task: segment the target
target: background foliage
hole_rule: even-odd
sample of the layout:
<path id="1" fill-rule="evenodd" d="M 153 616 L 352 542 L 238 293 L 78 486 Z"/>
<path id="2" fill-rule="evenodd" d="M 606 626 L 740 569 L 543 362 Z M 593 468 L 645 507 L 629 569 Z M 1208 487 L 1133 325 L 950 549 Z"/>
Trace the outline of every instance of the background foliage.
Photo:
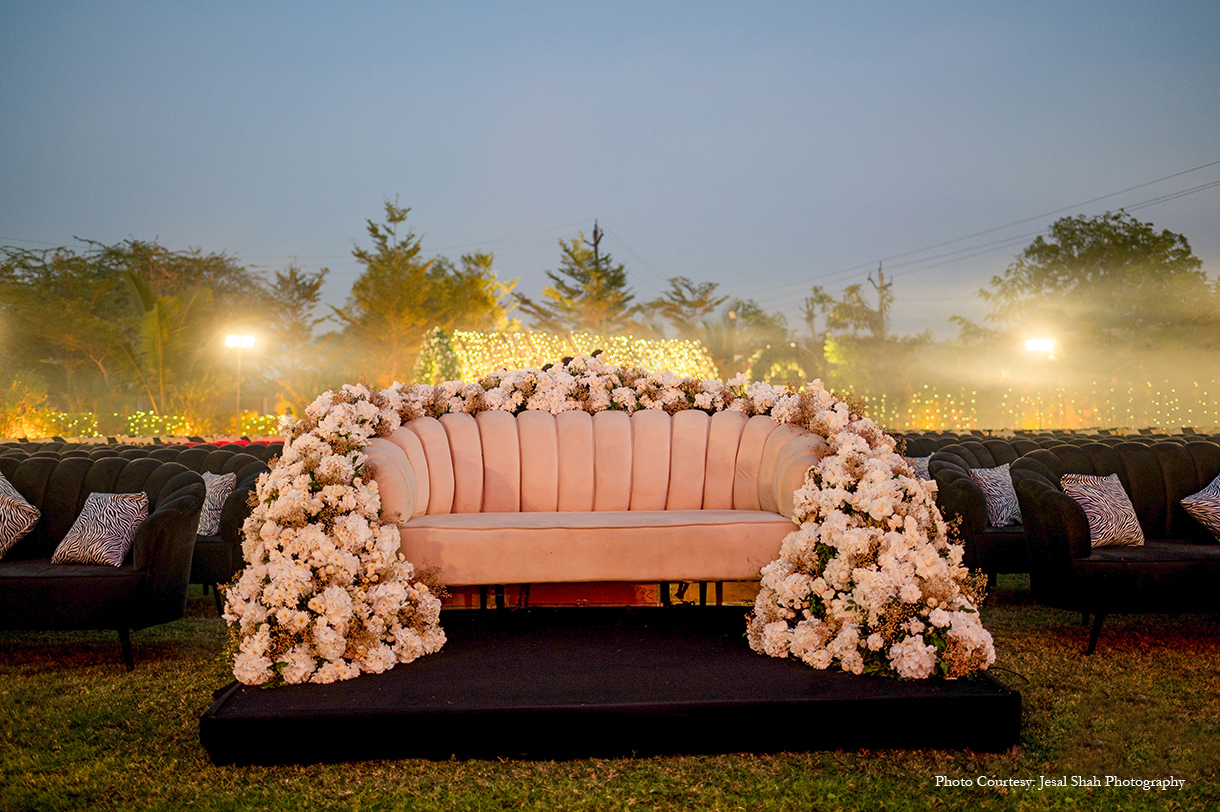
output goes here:
<path id="1" fill-rule="evenodd" d="M 833 293 L 813 284 L 803 302 L 801 326 L 708 283 L 675 275 L 661 296 L 640 302 L 630 287 L 628 269 L 582 235 L 559 241 L 559 265 L 537 298 L 513 290 L 517 281 L 499 279 L 491 253 L 427 257 L 420 238 L 406 225 L 410 209 L 386 200 L 383 222 L 367 221 L 368 244 L 351 251 L 362 268 L 342 307 L 323 308 L 320 294 L 329 269 L 307 273 L 294 263 L 268 274 L 256 273 L 231 256 L 194 249 L 176 251 L 134 238 L 112 246 L 93 242 L 44 250 L 0 249 L 0 435 L 74 432 L 91 424 L 101 434 L 122 433 L 135 412 L 148 412 L 199 434 L 250 430 L 235 423 L 236 352 L 223 346 L 226 333 L 255 334 L 258 342 L 242 358 L 242 410 L 278 414 L 289 408 L 298 414 L 320 391 L 361 377 L 376 385 L 446 376 L 435 352 L 456 332 L 514 332 L 526 327 L 563 337 L 571 333 L 698 340 L 705 346 L 721 378 L 744 372 L 753 379 L 794 386 L 819 377 L 833 391 L 855 393 L 887 428 L 1063 428 L 1220 425 L 1207 402 L 1220 388 L 1220 292 L 1182 235 L 1158 229 L 1123 212 L 1060 218 L 979 293 L 990 310 L 983 325 L 956 317 L 957 337 L 937 342 L 930 332 L 898 336 L 888 329 L 893 308 L 903 306 L 882 269 Z M 1054 337 L 1055 353 L 1026 352 L 1030 337 Z M 421 345 L 432 331 L 432 348 L 420 358 Z"/>

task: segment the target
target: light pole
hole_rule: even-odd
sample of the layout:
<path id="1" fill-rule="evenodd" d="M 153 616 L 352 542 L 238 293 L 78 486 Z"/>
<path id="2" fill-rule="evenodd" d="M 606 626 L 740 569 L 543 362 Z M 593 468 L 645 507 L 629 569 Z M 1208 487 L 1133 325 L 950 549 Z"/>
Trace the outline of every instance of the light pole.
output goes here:
<path id="1" fill-rule="evenodd" d="M 253 348 L 256 337 L 249 335 L 243 335 L 231 334 L 226 337 L 226 347 L 237 347 L 237 379 L 236 402 L 236 435 L 241 436 L 241 417 L 240 400 L 241 378 L 241 360 L 243 348 Z"/>
<path id="2" fill-rule="evenodd" d="M 1025 347 L 1028 352 L 1036 354 L 1045 354 L 1045 359 L 1049 361 L 1055 360 L 1056 340 L 1052 338 L 1032 338 L 1025 341 Z M 1041 403 L 1039 403 L 1038 410 L 1038 428 L 1040 431 L 1043 427 L 1043 408 Z M 1040 385 L 1043 383 L 1039 381 Z"/>

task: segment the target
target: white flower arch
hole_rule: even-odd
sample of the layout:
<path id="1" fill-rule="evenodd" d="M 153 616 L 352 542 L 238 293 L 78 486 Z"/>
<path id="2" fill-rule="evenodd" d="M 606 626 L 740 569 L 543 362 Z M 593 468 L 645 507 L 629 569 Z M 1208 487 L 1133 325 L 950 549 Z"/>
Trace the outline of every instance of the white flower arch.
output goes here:
<path id="1" fill-rule="evenodd" d="M 300 420 L 284 417 L 285 449 L 270 473 L 259 478 L 254 509 L 243 527 L 246 567 L 226 591 L 225 617 L 233 631 L 233 672 L 243 684 L 326 682 L 379 672 L 441 649 L 446 639 L 439 623 L 440 602 L 399 552 L 399 528 L 380 517 L 380 500 L 362 450 L 372 437 L 388 435 L 407 420 L 453 412 L 544 410 L 550 412 L 655 409 L 733 410 L 803 427 L 825 439 L 824 453 L 794 495 L 796 529 L 783 540 L 779 557 L 761 570 L 761 587 L 746 629 L 752 649 L 776 657 L 792 656 L 812 666 L 920 678 L 938 675 L 954 678 L 985 668 L 995 660 L 992 638 L 979 621 L 972 577 L 961 565 L 962 549 L 948 540 L 947 528 L 935 505 L 935 483 L 919 480 L 895 449 L 895 440 L 814 381 L 797 393 L 737 377 L 725 383 L 602 365 L 595 357 L 581 356 L 545 370 L 500 371 L 478 382 L 451 381 L 435 386 L 398 384 L 374 393 L 363 385 L 347 385 L 317 397 Z"/>

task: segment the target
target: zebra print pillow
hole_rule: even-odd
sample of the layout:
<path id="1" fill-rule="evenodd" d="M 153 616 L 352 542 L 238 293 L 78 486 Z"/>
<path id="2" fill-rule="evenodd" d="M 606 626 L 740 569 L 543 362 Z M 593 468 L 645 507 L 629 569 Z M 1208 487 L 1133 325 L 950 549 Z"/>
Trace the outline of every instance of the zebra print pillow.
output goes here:
<path id="1" fill-rule="evenodd" d="M 0 559 L 32 530 L 40 518 L 40 511 L 28 502 L 4 476 L 0 473 Z"/>
<path id="2" fill-rule="evenodd" d="M 929 470 L 929 465 L 930 455 L 919 457 L 903 457 L 904 460 L 911 465 L 914 470 L 916 477 L 921 480 L 932 480 Z"/>
<path id="3" fill-rule="evenodd" d="M 219 531 L 221 515 L 225 502 L 232 493 L 236 485 L 236 473 L 231 473 L 220 475 L 205 472 L 202 476 L 206 487 L 206 495 L 201 512 L 197 535 L 216 535 Z"/>
<path id="4" fill-rule="evenodd" d="M 985 498 L 989 527 L 1004 527 L 1020 523 L 1022 518 L 1018 500 L 1012 481 L 1008 463 L 994 468 L 973 468 L 968 471 L 971 478 L 981 489 Z"/>
<path id="5" fill-rule="evenodd" d="M 91 493 L 72 527 L 57 547 L 52 557 L 52 563 L 107 564 L 117 567 L 121 566 L 133 542 L 136 531 L 148 515 L 148 497 L 144 492 L 130 494 Z"/>
<path id="6" fill-rule="evenodd" d="M 1061 479 L 1062 490 L 1082 507 L 1088 520 L 1092 547 L 1116 546 L 1143 546 L 1144 536 L 1130 499 L 1116 474 L 1111 474 L 1105 477 L 1079 474 L 1064 474 Z"/>
<path id="7" fill-rule="evenodd" d="M 1210 484 L 1200 491 L 1181 500 L 1181 504 L 1188 513 L 1210 531 L 1220 541 L 1220 476 L 1217 476 Z"/>

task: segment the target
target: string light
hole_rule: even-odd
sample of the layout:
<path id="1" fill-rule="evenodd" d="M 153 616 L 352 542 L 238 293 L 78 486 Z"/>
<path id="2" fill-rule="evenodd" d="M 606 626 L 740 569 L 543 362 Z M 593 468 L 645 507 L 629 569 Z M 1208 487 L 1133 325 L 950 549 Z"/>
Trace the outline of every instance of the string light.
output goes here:
<path id="1" fill-rule="evenodd" d="M 699 378 L 718 378 L 719 374 L 708 352 L 701 342 L 693 340 L 662 340 L 642 339 L 629 336 L 605 336 L 587 333 L 560 335 L 526 331 L 498 332 L 454 331 L 451 342 L 460 362 L 462 379 L 470 381 L 480 379 L 497 370 L 535 368 L 575 355 L 587 355 L 599 349 L 603 351 L 599 359 L 606 363 L 655 371 L 671 371 L 678 375 Z"/>

